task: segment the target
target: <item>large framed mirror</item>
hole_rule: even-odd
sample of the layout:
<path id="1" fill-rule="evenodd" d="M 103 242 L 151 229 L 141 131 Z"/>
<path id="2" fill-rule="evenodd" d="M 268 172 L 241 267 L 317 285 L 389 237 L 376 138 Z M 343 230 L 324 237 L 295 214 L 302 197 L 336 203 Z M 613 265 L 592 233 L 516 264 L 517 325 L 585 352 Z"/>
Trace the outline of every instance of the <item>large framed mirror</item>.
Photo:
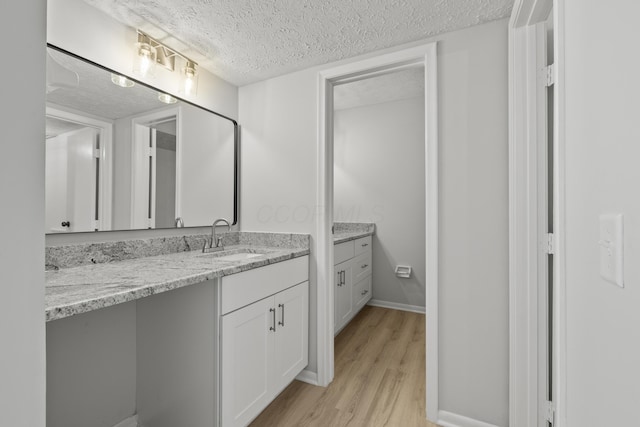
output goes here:
<path id="1" fill-rule="evenodd" d="M 187 101 L 162 92 L 153 87 L 49 44 L 47 63 L 47 89 L 45 157 L 46 233 L 59 233 L 208 226 L 217 218 L 224 218 L 236 225 L 238 216 L 239 133 L 235 120 Z"/>

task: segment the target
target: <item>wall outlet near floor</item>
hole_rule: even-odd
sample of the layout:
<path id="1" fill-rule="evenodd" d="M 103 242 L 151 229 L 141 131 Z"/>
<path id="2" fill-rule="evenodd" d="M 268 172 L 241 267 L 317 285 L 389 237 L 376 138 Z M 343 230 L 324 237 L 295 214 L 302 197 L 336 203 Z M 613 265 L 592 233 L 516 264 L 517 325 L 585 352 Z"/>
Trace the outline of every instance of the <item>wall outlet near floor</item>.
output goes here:
<path id="1" fill-rule="evenodd" d="M 600 275 L 607 281 L 624 288 L 623 255 L 624 240 L 623 237 L 623 214 L 604 214 L 600 215 L 599 234 L 600 266 Z"/>

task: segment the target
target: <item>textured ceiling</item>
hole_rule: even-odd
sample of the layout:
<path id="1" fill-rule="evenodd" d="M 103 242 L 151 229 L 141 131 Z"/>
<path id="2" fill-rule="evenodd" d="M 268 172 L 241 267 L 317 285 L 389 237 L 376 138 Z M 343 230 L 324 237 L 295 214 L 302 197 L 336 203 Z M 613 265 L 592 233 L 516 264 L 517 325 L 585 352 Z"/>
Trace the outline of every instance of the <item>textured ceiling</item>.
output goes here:
<path id="1" fill-rule="evenodd" d="M 55 118 L 50 117 L 46 117 L 46 139 L 52 138 L 62 134 L 84 128 L 85 126 L 83 125 Z"/>
<path id="2" fill-rule="evenodd" d="M 334 109 L 338 110 L 394 101 L 416 97 L 424 95 L 424 67 L 416 67 L 408 69 L 339 85 L 334 88 Z"/>
<path id="3" fill-rule="evenodd" d="M 142 29 L 188 56 L 213 73 L 236 85 L 242 85 L 298 70 L 413 41 L 509 16 L 514 0 L 273 0 L 269 1 L 249 0 L 84 0 L 125 24 Z"/>
<path id="4" fill-rule="evenodd" d="M 93 115 L 101 118 L 114 120 L 119 118 L 126 117 L 168 106 L 158 100 L 156 91 L 140 85 L 136 85 L 129 88 L 124 88 L 114 85 L 111 81 L 111 74 L 104 70 L 55 50 L 47 49 L 54 60 L 64 67 L 77 73 L 79 77 L 79 84 L 77 88 L 59 88 L 47 94 L 47 102 L 67 107 Z"/>

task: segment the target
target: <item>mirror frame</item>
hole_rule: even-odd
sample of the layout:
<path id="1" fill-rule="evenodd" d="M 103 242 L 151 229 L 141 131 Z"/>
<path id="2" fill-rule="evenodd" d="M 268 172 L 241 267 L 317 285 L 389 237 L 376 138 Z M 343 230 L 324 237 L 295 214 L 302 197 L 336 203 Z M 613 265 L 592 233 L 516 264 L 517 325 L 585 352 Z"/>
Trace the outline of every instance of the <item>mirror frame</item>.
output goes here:
<path id="1" fill-rule="evenodd" d="M 53 44 L 47 43 L 47 47 L 65 54 L 111 73 L 121 75 L 134 82 L 149 89 L 165 93 L 170 95 L 179 101 L 194 107 L 198 108 L 222 118 L 231 121 L 234 127 L 234 186 L 233 209 L 233 219 L 231 225 L 237 225 L 238 219 L 239 182 L 240 164 L 240 155 L 239 126 L 236 120 L 175 95 L 175 94 L 168 91 L 162 90 L 128 75 L 112 69 L 90 60 Z M 86 231 L 71 233 L 74 234 L 90 234 L 106 232 L 121 232 L 134 231 L 157 230 L 170 230 L 177 229 L 177 227 L 168 227 L 170 228 L 136 229 L 106 230 L 100 231 Z M 200 225 L 194 226 L 180 227 L 183 228 L 192 228 L 209 227 L 209 225 Z M 48 235 L 57 235 L 57 233 L 45 233 Z"/>

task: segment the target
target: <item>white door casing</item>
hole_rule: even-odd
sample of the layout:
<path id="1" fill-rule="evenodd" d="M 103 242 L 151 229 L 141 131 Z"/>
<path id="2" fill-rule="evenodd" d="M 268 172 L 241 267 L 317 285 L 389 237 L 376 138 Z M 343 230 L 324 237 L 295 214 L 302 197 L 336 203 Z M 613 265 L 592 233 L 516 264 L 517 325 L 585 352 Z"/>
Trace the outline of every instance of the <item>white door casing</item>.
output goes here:
<path id="1" fill-rule="evenodd" d="M 318 72 L 318 161 L 317 200 L 319 216 L 317 223 L 317 291 L 318 384 L 326 387 L 334 378 L 334 288 L 333 241 L 331 232 L 333 224 L 333 86 L 399 70 L 410 67 L 422 66 L 425 70 L 425 142 L 426 194 L 426 300 L 427 313 L 426 354 L 427 373 L 426 384 L 426 416 L 435 423 L 438 417 L 438 189 L 437 44 L 433 42 L 427 44 L 354 62 Z"/>
<path id="2" fill-rule="evenodd" d="M 564 331 L 564 202 L 563 105 L 563 41 L 562 24 L 563 2 L 559 0 L 516 0 L 509 25 L 509 207 L 510 358 L 510 426 L 527 427 L 547 426 L 546 383 L 548 376 L 547 354 L 548 350 L 548 313 L 553 312 L 552 406 L 551 416 L 556 427 L 564 425 L 563 416 L 566 398 L 564 391 L 564 354 L 566 346 Z M 547 134 L 547 95 L 544 86 L 547 72 L 546 43 L 544 22 L 553 16 L 554 48 L 553 68 L 549 71 L 553 81 L 553 165 L 548 164 Z M 553 307 L 549 307 L 547 288 L 548 271 L 546 249 L 550 242 L 553 247 Z M 548 239 L 548 172 L 550 166 L 553 171 L 553 237 Z"/>
<path id="3" fill-rule="evenodd" d="M 98 230 L 103 231 L 112 229 L 113 153 L 113 123 L 109 121 L 86 116 L 79 112 L 59 108 L 54 104 L 46 104 L 46 116 L 52 118 L 81 125 L 86 128 L 87 138 L 92 138 L 94 146 L 100 148 L 91 150 L 92 163 L 100 162 L 97 175 L 94 163 L 93 175 L 82 176 L 83 183 L 71 184 L 85 186 L 92 186 L 91 204 L 94 212 L 86 218 L 79 218 L 83 225 L 72 220 L 68 231 L 89 231 Z M 87 140 L 87 146 L 81 149 L 77 147 L 78 140 L 73 143 L 76 147 L 72 150 L 76 153 L 72 163 L 77 166 L 78 156 L 87 157 L 89 153 Z M 56 232 L 62 231 L 60 223 L 56 222 L 54 227 L 47 226 L 47 232 L 51 231 Z M 60 160 L 62 155 L 60 142 L 58 144 L 56 157 Z M 89 205 L 89 200 L 83 201 L 79 199 L 73 203 Z M 65 150 L 69 155 L 69 145 L 65 143 Z M 81 169 L 85 172 L 89 172 L 86 164 Z M 98 220 L 94 222 L 97 207 Z M 47 168 L 52 166 L 51 162 L 47 161 Z M 66 175 L 66 170 L 58 173 Z M 77 173 L 83 172 L 76 168 Z M 96 204 L 96 190 L 98 199 Z M 91 224 L 87 223 L 90 217 Z M 73 230 L 75 222 L 77 226 Z M 89 131 L 92 135 L 88 136 Z"/>

